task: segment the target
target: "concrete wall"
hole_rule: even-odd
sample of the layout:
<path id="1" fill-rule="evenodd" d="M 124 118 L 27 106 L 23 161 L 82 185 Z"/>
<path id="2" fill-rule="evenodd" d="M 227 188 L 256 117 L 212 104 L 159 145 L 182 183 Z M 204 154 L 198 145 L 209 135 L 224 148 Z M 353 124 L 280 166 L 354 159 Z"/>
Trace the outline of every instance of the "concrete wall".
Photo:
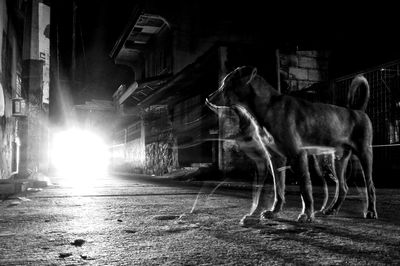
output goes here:
<path id="1" fill-rule="evenodd" d="M 162 175 L 171 172 L 178 167 L 178 153 L 176 148 L 176 138 L 173 133 L 171 120 L 169 115 L 168 108 L 165 104 L 161 106 L 154 106 L 149 108 L 144 118 L 145 120 L 145 161 L 145 173 L 157 175 Z"/>
<path id="2" fill-rule="evenodd" d="M 12 166 L 12 155 L 16 156 L 16 149 L 19 142 L 16 132 L 16 123 L 17 123 L 15 118 L 11 116 L 11 96 L 6 92 L 4 93 L 5 105 L 5 115 L 0 117 L 0 179 L 9 178 L 13 171 Z M 14 144 L 14 150 L 12 149 Z"/>
<path id="3" fill-rule="evenodd" d="M 0 52 L 2 51 L 3 37 L 3 31 L 7 31 L 7 27 L 8 17 L 7 11 L 6 0 L 0 0 Z M 2 73 L 2 66 L 0 63 L 0 73 Z M 1 58 L 1 54 L 0 56 Z"/>
<path id="4" fill-rule="evenodd" d="M 119 137 L 114 139 L 122 139 L 121 143 L 116 143 L 111 147 L 112 159 L 112 166 L 113 170 L 117 171 L 143 173 L 154 175 L 162 175 L 171 172 L 178 167 L 178 155 L 176 147 L 176 139 L 172 133 L 172 130 L 164 127 L 160 128 L 161 123 L 146 123 L 142 120 L 130 126 L 140 123 L 141 127 L 140 137 L 127 141 L 129 131 L 129 127 L 118 133 Z M 164 126 L 168 124 L 164 122 Z M 147 136 L 145 133 L 147 130 Z"/>
<path id="5" fill-rule="evenodd" d="M 39 10 L 40 0 L 31 0 L 29 9 L 25 18 L 22 55 L 22 97 L 28 101 L 28 109 L 26 119 L 21 120 L 21 161 L 20 176 L 26 176 L 31 170 L 37 170 L 43 172 L 47 172 L 49 167 L 48 148 L 48 103 L 43 101 L 43 93 L 45 78 L 45 69 L 46 60 L 40 56 L 39 36 L 45 35 L 44 29 L 39 29 Z M 51 16 L 48 11 L 45 16 Z"/>
<path id="6" fill-rule="evenodd" d="M 315 83 L 329 80 L 328 79 L 328 61 L 329 53 L 325 51 L 295 51 L 291 52 L 280 52 L 280 66 L 281 88 L 283 93 L 294 90 L 294 91 L 303 89 L 310 86 Z"/>
<path id="7" fill-rule="evenodd" d="M 159 135 L 159 140 L 148 144 L 146 144 L 146 152 L 145 150 L 146 158 L 145 173 L 153 175 L 163 175 L 171 172 L 178 167 L 178 159 L 176 149 L 174 149 L 176 142 L 174 137 L 171 131 Z"/>
<path id="8" fill-rule="evenodd" d="M 145 168 L 146 164 L 145 153 L 145 144 L 144 125 L 142 121 L 140 121 L 140 137 L 126 142 L 128 130 L 126 129 L 120 132 L 123 136 L 123 143 L 120 143 L 113 145 L 111 150 L 112 156 L 112 165 L 113 169 L 118 171 L 133 172 L 143 172 Z"/>
<path id="9" fill-rule="evenodd" d="M 16 79 L 16 71 L 18 63 L 18 48 L 14 28 L 12 22 L 8 21 L 9 16 L 7 11 L 6 0 L 0 0 L 0 94 L 0 110 L 1 108 L 0 117 L 0 179 L 9 178 L 13 171 L 12 167 L 13 165 L 12 160 L 14 155 L 17 160 L 17 149 L 19 141 L 16 130 L 17 120 L 16 118 L 12 117 L 12 95 L 15 89 Z M 8 54 L 3 54 L 3 44 L 7 43 L 11 49 Z M 7 70 L 3 64 L 4 63 L 8 63 L 11 67 Z M 17 161 L 13 163 L 15 168 Z M 11 63 L 7 61 L 11 59 Z M 3 37 L 8 38 L 3 40 Z"/>

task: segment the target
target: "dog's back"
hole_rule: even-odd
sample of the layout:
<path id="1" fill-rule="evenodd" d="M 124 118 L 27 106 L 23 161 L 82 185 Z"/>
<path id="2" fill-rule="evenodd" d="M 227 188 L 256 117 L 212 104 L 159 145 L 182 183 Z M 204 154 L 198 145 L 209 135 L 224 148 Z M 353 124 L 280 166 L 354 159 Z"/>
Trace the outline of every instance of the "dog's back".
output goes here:
<path id="1" fill-rule="evenodd" d="M 368 117 L 364 112 L 328 104 L 318 103 L 311 103 L 301 99 L 297 99 L 290 96 L 280 95 L 275 97 L 271 98 L 265 113 L 261 117 L 263 124 L 274 138 L 278 145 L 285 149 L 312 145 L 331 146 L 333 147 L 346 145 L 344 146 L 354 147 L 355 136 L 365 134 L 364 131 L 371 129 L 371 123 Z M 373 136 L 368 136 L 370 142 Z"/>

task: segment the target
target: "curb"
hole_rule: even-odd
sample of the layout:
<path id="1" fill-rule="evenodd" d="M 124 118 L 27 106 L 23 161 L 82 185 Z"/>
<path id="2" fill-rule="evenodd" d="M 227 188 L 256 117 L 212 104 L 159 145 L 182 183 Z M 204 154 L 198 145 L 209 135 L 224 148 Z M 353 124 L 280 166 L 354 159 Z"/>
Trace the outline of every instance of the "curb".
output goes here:
<path id="1" fill-rule="evenodd" d="M 28 191 L 31 188 L 43 188 L 48 186 L 48 182 L 47 181 L 43 181 L 30 179 L 3 179 L 5 180 L 0 180 L 0 197 L 5 198 L 14 194 L 18 194 L 19 193 Z"/>

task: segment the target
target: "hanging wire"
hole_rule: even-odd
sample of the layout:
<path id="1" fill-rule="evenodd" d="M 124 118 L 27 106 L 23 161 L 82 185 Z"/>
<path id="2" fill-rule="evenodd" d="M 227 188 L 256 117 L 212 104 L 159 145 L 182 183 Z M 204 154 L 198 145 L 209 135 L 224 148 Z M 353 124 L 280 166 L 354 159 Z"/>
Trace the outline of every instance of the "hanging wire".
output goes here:
<path id="1" fill-rule="evenodd" d="M 84 40 L 83 36 L 82 29 L 81 21 L 79 16 L 77 16 L 78 18 L 78 25 L 80 37 L 81 45 L 83 56 L 84 65 L 85 73 L 85 77 L 87 76 L 88 72 L 86 56 Z"/>

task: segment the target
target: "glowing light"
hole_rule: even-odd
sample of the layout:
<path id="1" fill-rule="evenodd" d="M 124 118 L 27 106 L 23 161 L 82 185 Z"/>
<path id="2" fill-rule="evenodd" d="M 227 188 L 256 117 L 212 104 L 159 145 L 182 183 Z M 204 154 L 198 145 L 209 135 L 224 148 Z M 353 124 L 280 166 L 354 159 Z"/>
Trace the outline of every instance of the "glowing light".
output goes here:
<path id="1" fill-rule="evenodd" d="M 72 129 L 54 135 L 51 156 L 53 165 L 55 168 L 58 175 L 65 177 L 72 181 L 87 182 L 95 178 L 102 177 L 107 173 L 109 157 L 107 147 L 100 137 L 91 132 L 76 129 Z"/>

